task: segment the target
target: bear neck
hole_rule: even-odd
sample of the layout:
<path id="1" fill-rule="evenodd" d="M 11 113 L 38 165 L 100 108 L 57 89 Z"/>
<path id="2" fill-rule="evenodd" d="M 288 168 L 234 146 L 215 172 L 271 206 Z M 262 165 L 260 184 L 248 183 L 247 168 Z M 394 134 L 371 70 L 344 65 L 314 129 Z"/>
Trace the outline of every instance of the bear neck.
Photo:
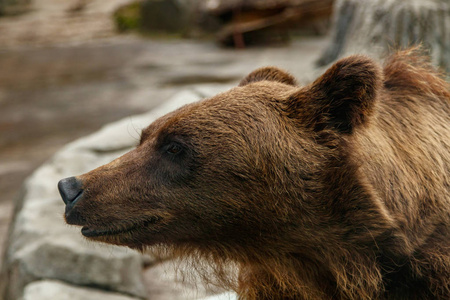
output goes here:
<path id="1" fill-rule="evenodd" d="M 239 250 L 241 271 L 241 276 L 257 276 L 253 274 L 265 274 L 269 282 L 254 280 L 255 284 L 241 288 L 245 290 L 247 295 L 257 295 L 248 299 L 265 299 L 259 295 L 286 295 L 285 299 L 332 299 L 353 299 L 354 295 L 358 295 L 359 299 L 369 299 L 380 298 L 385 289 L 386 282 L 382 281 L 387 269 L 393 270 L 391 265 L 404 262 L 405 237 L 399 234 L 396 224 L 371 186 L 360 173 L 359 166 L 351 162 L 346 139 L 332 143 L 339 146 L 330 151 L 327 160 L 320 168 L 328 172 L 316 172 L 318 177 L 314 178 L 315 186 L 309 188 L 317 192 L 308 200 L 319 204 L 307 217 L 322 216 L 311 222 L 317 225 L 309 228 L 304 223 L 295 224 L 295 216 L 291 216 L 291 222 L 284 224 L 287 230 L 282 230 L 283 225 L 281 222 L 274 235 L 264 239 L 265 243 L 255 245 L 259 250 L 252 248 Z M 305 191 L 299 190 L 296 196 L 291 192 L 290 197 L 296 197 L 298 201 L 308 201 L 301 196 Z M 244 270 L 252 270 L 250 275 Z M 280 194 L 272 196 L 279 199 Z M 285 202 L 293 203 L 291 199 Z M 253 253 L 260 253 L 257 257 Z M 391 246 L 398 245 L 397 249 Z M 363 282 L 358 279 L 365 278 Z M 302 214 L 296 218 L 302 218 Z M 252 280 L 246 280 L 247 284 Z"/>

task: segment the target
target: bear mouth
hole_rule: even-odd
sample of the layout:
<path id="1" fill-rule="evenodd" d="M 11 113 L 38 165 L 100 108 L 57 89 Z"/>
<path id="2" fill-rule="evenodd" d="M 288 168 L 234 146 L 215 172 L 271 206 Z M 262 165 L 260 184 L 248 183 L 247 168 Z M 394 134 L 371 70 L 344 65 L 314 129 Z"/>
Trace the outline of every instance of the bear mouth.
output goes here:
<path id="1" fill-rule="evenodd" d="M 82 235 L 86 237 L 92 238 L 93 237 L 110 236 L 122 234 L 132 232 L 148 226 L 149 225 L 153 225 L 159 222 L 162 218 L 155 216 L 140 222 L 136 222 L 132 224 L 124 225 L 115 225 L 114 228 L 96 228 L 87 226 L 83 226 L 81 230 Z"/>

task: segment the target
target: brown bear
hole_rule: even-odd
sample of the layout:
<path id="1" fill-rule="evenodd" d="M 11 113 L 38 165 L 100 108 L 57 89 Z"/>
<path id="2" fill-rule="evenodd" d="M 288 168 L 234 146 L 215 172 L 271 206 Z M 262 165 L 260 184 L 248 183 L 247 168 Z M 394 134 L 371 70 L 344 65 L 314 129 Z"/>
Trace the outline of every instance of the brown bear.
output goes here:
<path id="1" fill-rule="evenodd" d="M 135 149 L 110 163 L 83 175 L 60 180 L 58 187 L 66 205 L 65 216 L 67 223 L 82 226 L 81 233 L 88 239 L 140 249 L 164 249 L 178 257 L 192 257 L 211 263 L 219 280 L 235 290 L 241 299 L 450 299 L 450 93 L 448 85 L 414 49 L 389 57 L 383 67 L 367 57 L 356 55 L 338 61 L 310 85 L 299 87 L 292 76 L 274 67 L 258 69 L 246 77 L 239 86 L 209 99 L 185 106 L 160 118 L 143 130 L 140 143 Z"/>

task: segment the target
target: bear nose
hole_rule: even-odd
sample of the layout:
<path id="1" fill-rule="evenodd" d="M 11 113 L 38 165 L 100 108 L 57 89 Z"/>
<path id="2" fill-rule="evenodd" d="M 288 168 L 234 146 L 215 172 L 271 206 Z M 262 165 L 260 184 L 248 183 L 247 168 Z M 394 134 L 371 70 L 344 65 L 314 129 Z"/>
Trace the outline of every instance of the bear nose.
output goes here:
<path id="1" fill-rule="evenodd" d="M 80 180 L 79 180 L 75 177 L 70 177 L 60 180 L 58 183 L 58 189 L 63 201 L 68 206 L 72 207 L 79 198 L 83 191 L 81 187 L 82 185 Z"/>

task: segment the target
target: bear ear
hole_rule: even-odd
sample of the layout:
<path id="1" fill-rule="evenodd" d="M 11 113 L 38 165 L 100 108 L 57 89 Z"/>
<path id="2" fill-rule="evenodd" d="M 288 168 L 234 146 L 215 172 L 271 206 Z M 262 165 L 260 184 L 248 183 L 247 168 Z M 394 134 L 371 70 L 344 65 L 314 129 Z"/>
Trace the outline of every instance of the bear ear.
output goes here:
<path id="1" fill-rule="evenodd" d="M 355 127 L 364 124 L 369 116 L 373 113 L 378 92 L 381 88 L 382 84 L 382 72 L 379 65 L 367 57 L 358 55 L 354 55 L 340 60 L 333 65 L 320 77 L 310 85 L 299 90 L 289 97 L 288 102 L 288 110 L 291 116 L 295 118 L 301 118 L 311 125 L 315 130 L 320 130 L 326 128 L 332 128 L 343 133 L 351 133 Z"/>
<path id="2" fill-rule="evenodd" d="M 284 71 L 275 67 L 264 67 L 256 70 L 252 72 L 248 75 L 240 82 L 239 86 L 244 86 L 248 84 L 253 82 L 266 81 L 273 81 L 295 86 L 296 82 L 295 78 L 291 75 Z"/>

